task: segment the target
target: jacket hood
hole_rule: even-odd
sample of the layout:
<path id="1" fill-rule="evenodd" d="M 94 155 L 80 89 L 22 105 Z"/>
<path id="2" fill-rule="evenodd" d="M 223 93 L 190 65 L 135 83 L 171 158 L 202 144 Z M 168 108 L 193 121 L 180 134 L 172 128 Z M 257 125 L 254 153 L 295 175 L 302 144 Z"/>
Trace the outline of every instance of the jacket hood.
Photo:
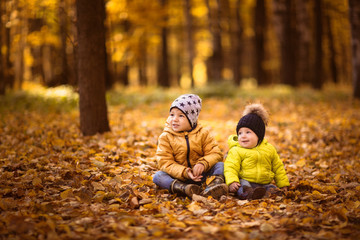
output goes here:
<path id="1" fill-rule="evenodd" d="M 240 148 L 240 145 L 238 141 L 238 136 L 234 134 L 235 135 L 230 135 L 228 138 L 228 143 L 229 149 L 235 146 L 239 146 Z"/>

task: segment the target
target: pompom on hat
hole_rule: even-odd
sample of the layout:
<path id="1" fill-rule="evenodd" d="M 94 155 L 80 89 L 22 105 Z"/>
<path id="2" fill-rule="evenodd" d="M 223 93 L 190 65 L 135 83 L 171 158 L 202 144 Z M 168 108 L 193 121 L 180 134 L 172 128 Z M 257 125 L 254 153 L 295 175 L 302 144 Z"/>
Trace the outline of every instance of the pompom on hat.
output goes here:
<path id="1" fill-rule="evenodd" d="M 268 122 L 269 116 L 268 112 L 266 111 L 262 104 L 250 104 L 245 107 L 244 113 L 243 111 L 243 116 L 239 121 L 237 125 L 236 130 L 237 136 L 239 131 L 241 127 L 246 127 L 250 129 L 257 135 L 258 139 L 258 145 L 263 141 L 265 134 L 265 126 L 266 126 Z"/>
<path id="2" fill-rule="evenodd" d="M 186 116 L 189 121 L 192 128 L 195 128 L 197 124 L 198 117 L 201 110 L 202 105 L 202 101 L 200 97 L 198 95 L 192 94 L 184 94 L 175 99 L 170 108 L 170 110 L 175 107 L 182 111 Z"/>

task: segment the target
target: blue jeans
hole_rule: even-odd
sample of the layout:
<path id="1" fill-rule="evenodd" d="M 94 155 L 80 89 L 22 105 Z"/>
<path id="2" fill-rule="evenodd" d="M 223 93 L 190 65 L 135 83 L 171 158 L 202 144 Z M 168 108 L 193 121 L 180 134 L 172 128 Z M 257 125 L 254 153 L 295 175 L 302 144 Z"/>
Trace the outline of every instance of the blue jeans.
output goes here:
<path id="1" fill-rule="evenodd" d="M 153 177 L 153 182 L 158 186 L 161 188 L 170 190 L 171 183 L 176 179 L 170 176 L 170 175 L 163 171 L 157 171 Z M 204 182 L 205 182 L 207 177 L 215 175 L 223 175 L 224 169 L 224 163 L 222 162 L 218 162 L 207 172 L 205 172 L 201 175 L 203 176 L 201 181 L 199 182 L 192 181 L 191 179 L 185 181 L 185 183 L 190 184 L 195 184 L 199 185 Z"/>
<path id="2" fill-rule="evenodd" d="M 240 179 L 240 181 L 241 187 L 238 189 L 237 194 L 240 198 L 246 198 L 247 196 L 247 194 L 244 194 L 244 190 L 243 187 L 246 186 L 254 188 L 259 187 L 264 187 L 266 190 L 267 191 L 272 188 L 278 188 L 275 185 L 271 184 L 259 184 L 247 181 L 248 180 Z"/>

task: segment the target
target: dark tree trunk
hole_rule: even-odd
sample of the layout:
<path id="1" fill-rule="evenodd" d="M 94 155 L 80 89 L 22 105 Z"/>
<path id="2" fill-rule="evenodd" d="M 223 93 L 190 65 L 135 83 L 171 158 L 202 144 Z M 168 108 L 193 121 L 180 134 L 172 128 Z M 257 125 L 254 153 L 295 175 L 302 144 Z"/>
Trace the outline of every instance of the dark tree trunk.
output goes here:
<path id="1" fill-rule="evenodd" d="M 222 79 L 222 72 L 224 63 L 223 56 L 222 42 L 221 31 L 221 24 L 220 26 L 221 18 L 221 1 L 219 0 L 216 1 L 217 5 L 216 9 L 213 11 L 209 4 L 209 0 L 206 0 L 206 4 L 208 9 L 208 13 L 209 29 L 212 36 L 212 48 L 213 52 L 211 56 L 207 60 L 207 78 L 210 83 L 219 83 Z"/>
<path id="2" fill-rule="evenodd" d="M 24 27 L 25 23 L 25 21 L 23 15 L 23 9 L 20 7 L 18 2 L 15 2 L 15 8 L 19 15 L 18 20 L 19 23 L 15 27 L 15 33 L 19 38 L 14 55 L 15 55 L 14 66 L 14 81 L 13 88 L 17 89 L 21 89 L 24 78 L 25 67 L 24 58 L 24 52 L 26 44 L 26 39 L 25 39 L 28 33 L 26 28 Z"/>
<path id="3" fill-rule="evenodd" d="M 110 130 L 108 121 L 106 100 L 105 95 L 105 86 L 107 73 L 105 39 L 105 29 L 104 25 L 105 15 L 105 7 L 104 0 L 95 0 L 90 3 L 86 0 L 76 0 L 77 16 L 78 42 L 78 68 L 79 90 L 80 97 L 79 101 L 80 109 L 80 126 L 81 130 L 84 135 L 93 135 L 97 133 L 102 133 Z"/>
<path id="4" fill-rule="evenodd" d="M 321 89 L 323 85 L 323 55 L 322 44 L 323 34 L 322 5 L 322 0 L 315 0 L 314 15 L 315 13 L 315 70 L 314 68 L 315 73 L 315 77 L 312 82 L 312 84 L 313 88 L 317 89 Z"/>
<path id="5" fill-rule="evenodd" d="M 238 0 L 236 1 L 235 12 L 235 23 L 233 24 L 230 23 L 230 27 L 233 27 L 233 34 L 232 39 L 233 43 L 232 46 L 233 62 L 232 66 L 233 70 L 233 76 L 235 85 L 239 86 L 243 77 L 241 69 L 242 65 L 242 46 L 243 46 L 242 42 L 242 37 L 243 29 L 242 22 L 240 16 L 240 8 L 242 0 Z"/>
<path id="6" fill-rule="evenodd" d="M 61 46 L 59 54 L 60 54 L 60 71 L 61 71 L 59 75 L 60 80 L 59 84 L 67 84 L 70 82 L 69 79 L 70 77 L 69 72 L 69 68 L 67 59 L 67 55 L 66 51 L 67 47 L 66 39 L 68 34 L 67 26 L 67 22 L 66 5 L 65 0 L 60 0 L 59 3 L 59 14 L 58 12 L 59 18 L 59 31 L 61 42 Z"/>
<path id="7" fill-rule="evenodd" d="M 310 59 L 310 44 L 311 38 L 310 29 L 310 20 L 309 13 L 306 7 L 308 3 L 308 0 L 303 0 L 301 1 L 296 1 L 296 11 L 297 13 L 296 17 L 297 26 L 297 52 L 299 61 L 297 61 L 297 70 L 296 74 L 297 78 L 297 83 L 300 84 L 307 83 L 309 84 L 313 78 L 313 71 L 310 71 L 311 62 Z"/>
<path id="8" fill-rule="evenodd" d="M 129 70 L 130 68 L 128 64 L 126 62 L 123 67 L 122 65 L 122 67 L 120 73 L 120 77 L 121 81 L 124 86 L 129 86 Z"/>
<path id="9" fill-rule="evenodd" d="M 350 12 L 350 17 L 352 36 L 352 64 L 353 90 L 353 97 L 359 99 L 360 99 L 360 2 L 357 0 L 349 0 Z"/>
<path id="10" fill-rule="evenodd" d="M 148 84 L 147 73 L 146 75 L 147 63 L 147 42 L 146 37 L 144 34 L 140 39 L 139 44 L 139 48 L 140 56 L 138 60 L 138 73 L 139 83 L 141 86 L 145 86 Z"/>
<path id="11" fill-rule="evenodd" d="M 192 37 L 193 33 L 192 19 L 191 10 L 191 0 L 186 0 L 185 3 L 185 8 L 186 28 L 187 41 L 188 59 L 188 65 L 189 77 L 191 81 L 191 87 L 193 87 L 196 85 L 195 84 L 193 76 L 193 69 L 194 49 Z"/>
<path id="12" fill-rule="evenodd" d="M 128 62 L 129 61 L 125 60 L 121 62 L 121 66 L 119 67 L 120 71 L 119 70 L 120 82 L 125 86 L 129 86 L 129 71 L 130 67 Z M 121 26 L 123 29 L 124 34 L 126 37 L 129 33 L 130 29 L 130 21 L 128 20 L 124 20 L 121 22 Z"/>
<path id="13" fill-rule="evenodd" d="M 46 44 L 42 44 L 37 46 L 36 45 L 31 47 L 31 54 L 33 58 L 33 62 L 31 66 L 31 72 L 32 78 L 37 78 L 41 79 L 42 83 L 42 84 L 47 85 L 48 79 L 45 78 L 44 68 L 43 63 L 44 61 L 43 56 L 45 45 Z M 35 32 L 40 32 L 45 23 L 43 18 L 39 17 L 37 18 L 29 18 L 28 21 L 28 34 Z M 47 62 L 50 59 L 46 59 Z"/>
<path id="14" fill-rule="evenodd" d="M 265 0 L 257 0 L 256 2 L 255 13 L 255 50 L 256 54 L 255 63 L 255 73 L 257 81 L 259 85 L 263 85 L 268 83 L 267 75 L 265 70 L 263 66 L 265 61 L 265 45 L 266 25 L 266 21 Z"/>
<path id="15" fill-rule="evenodd" d="M 159 61 L 158 72 L 158 84 L 162 87 L 170 87 L 169 67 L 168 62 L 169 62 L 168 55 L 168 30 L 166 24 L 167 22 L 167 14 L 165 14 L 163 18 L 164 20 L 165 25 L 163 27 L 162 25 L 161 34 L 161 53 Z M 167 0 L 161 0 L 161 4 L 163 9 L 167 9 Z"/>
<path id="16" fill-rule="evenodd" d="M 326 18 L 327 22 L 327 26 L 329 43 L 329 51 L 330 57 L 329 62 L 330 60 L 330 66 L 331 78 L 334 83 L 338 83 L 338 70 L 335 57 L 336 59 L 335 43 L 332 28 L 331 20 L 330 16 L 327 16 Z"/>
<path id="17" fill-rule="evenodd" d="M 6 78 L 5 80 L 4 66 L 3 55 L 1 49 L 3 49 L 3 42 L 4 31 L 5 33 L 3 26 L 4 26 L 3 21 L 3 17 L 2 19 L 3 13 L 3 1 L 1 1 L 0 4 L 0 95 L 4 95 L 5 94 Z"/>
<path id="18" fill-rule="evenodd" d="M 274 3 L 275 15 L 278 20 L 275 24 L 277 28 L 277 34 L 279 39 L 281 52 L 281 62 L 280 73 L 281 83 L 287 84 L 293 86 L 297 86 L 296 66 L 297 68 L 297 53 L 298 45 L 297 41 L 296 20 L 296 10 L 294 1 L 282 0 L 275 0 Z"/>

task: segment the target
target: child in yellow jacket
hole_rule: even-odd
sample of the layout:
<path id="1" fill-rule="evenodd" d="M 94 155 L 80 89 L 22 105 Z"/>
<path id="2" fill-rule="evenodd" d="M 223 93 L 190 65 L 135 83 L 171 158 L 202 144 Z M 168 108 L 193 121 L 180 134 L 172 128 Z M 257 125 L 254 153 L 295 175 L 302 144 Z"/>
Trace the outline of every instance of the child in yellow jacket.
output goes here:
<path id="1" fill-rule="evenodd" d="M 267 191 L 272 191 L 277 187 L 286 189 L 290 185 L 283 163 L 280 159 L 274 146 L 264 139 L 265 133 L 265 126 L 268 121 L 268 113 L 261 104 L 251 104 L 246 106 L 242 117 L 238 122 L 236 130 L 237 135 L 231 135 L 228 139 L 229 150 L 224 165 L 224 173 L 226 182 L 229 186 L 229 191 L 237 194 L 240 199 L 259 199 L 265 196 Z M 275 179 L 276 186 L 270 183 Z"/>
<path id="2" fill-rule="evenodd" d="M 220 149 L 208 130 L 200 125 L 197 120 L 201 109 L 202 103 L 200 97 L 194 94 L 185 94 L 177 98 L 172 104 L 170 108 L 170 112 L 163 133 L 159 136 L 156 157 L 157 162 L 160 170 L 153 177 L 153 182 L 161 188 L 166 189 L 173 193 L 190 197 L 194 194 L 202 195 L 206 197 L 211 195 L 214 199 L 219 199 L 222 195 L 226 195 L 228 190 L 223 173 L 224 170 L 223 155 Z M 206 181 L 207 176 L 213 181 L 207 185 L 203 192 L 201 188 L 201 184 Z"/>

